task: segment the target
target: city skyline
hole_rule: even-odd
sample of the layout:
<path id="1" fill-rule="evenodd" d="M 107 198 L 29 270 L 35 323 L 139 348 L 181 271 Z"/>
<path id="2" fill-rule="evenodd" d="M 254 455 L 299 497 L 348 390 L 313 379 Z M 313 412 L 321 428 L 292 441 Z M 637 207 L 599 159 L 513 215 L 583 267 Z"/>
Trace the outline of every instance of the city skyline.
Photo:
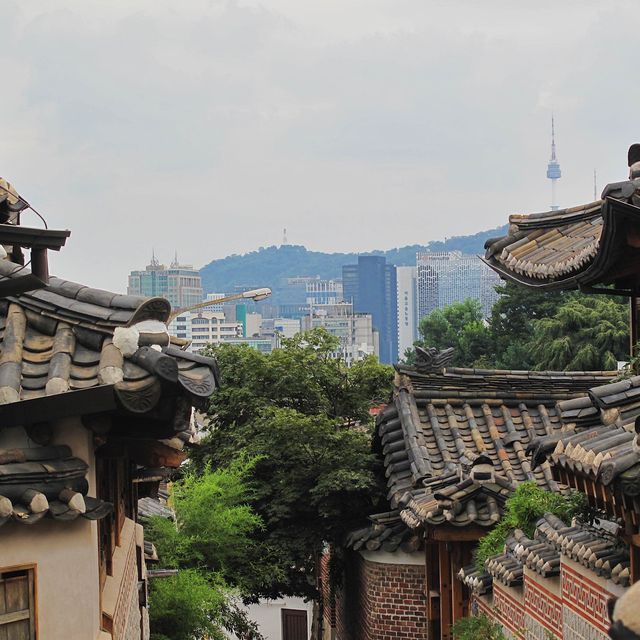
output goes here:
<path id="1" fill-rule="evenodd" d="M 122 259 L 154 245 L 159 254 L 172 255 L 175 245 L 199 267 L 219 257 L 280 243 L 284 227 L 289 242 L 314 249 L 363 251 L 431 240 L 501 225 L 509 213 L 541 211 L 549 207 L 549 181 L 545 178 L 551 110 L 555 113 L 563 174 L 558 191 L 559 206 L 591 201 L 594 167 L 602 184 L 620 179 L 627 146 L 637 138 L 634 112 L 640 88 L 626 81 L 635 71 L 633 44 L 640 7 L 624 0 L 601 3 L 519 2 L 517 13 L 503 0 L 464 4 L 462 11 L 450 3 L 330 0 L 314 7 L 290 0 L 187 3 L 177 14 L 170 3 L 135 0 L 97 5 L 93 1 L 11 3 L 0 28 L 7 42 L 6 83 L 13 88 L 3 104 L 3 118 L 13 126 L 4 143 L 6 176 L 54 227 L 73 230 L 65 251 L 52 257 L 52 271 L 105 288 L 120 286 L 129 267 Z M 95 255 L 95 220 L 105 220 L 99 241 L 110 251 Z M 179 231 L 186 219 L 193 228 L 188 234 Z M 37 221 L 27 212 L 24 224 Z"/>

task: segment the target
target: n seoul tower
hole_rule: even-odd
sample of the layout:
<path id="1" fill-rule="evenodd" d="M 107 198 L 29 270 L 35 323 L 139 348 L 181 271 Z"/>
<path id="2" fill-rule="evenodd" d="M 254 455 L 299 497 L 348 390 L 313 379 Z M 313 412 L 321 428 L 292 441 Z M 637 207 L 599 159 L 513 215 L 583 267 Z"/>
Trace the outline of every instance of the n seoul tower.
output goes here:
<path id="1" fill-rule="evenodd" d="M 551 204 L 551 210 L 555 211 L 559 209 L 557 202 L 557 182 L 561 177 L 561 169 L 556 157 L 555 133 L 554 124 L 554 117 L 552 113 L 552 127 L 551 134 L 552 132 L 551 147 L 551 157 L 547 167 L 547 178 L 551 180 L 552 189 Z"/>

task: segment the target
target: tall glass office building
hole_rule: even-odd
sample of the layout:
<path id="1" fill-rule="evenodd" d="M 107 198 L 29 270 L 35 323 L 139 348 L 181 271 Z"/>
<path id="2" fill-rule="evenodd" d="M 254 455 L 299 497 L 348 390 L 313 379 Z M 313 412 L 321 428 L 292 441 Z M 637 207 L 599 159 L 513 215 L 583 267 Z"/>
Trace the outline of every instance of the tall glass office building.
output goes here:
<path id="1" fill-rule="evenodd" d="M 397 313 L 397 283 L 395 266 L 386 263 L 386 258 L 379 256 L 359 256 L 357 265 L 343 265 L 342 272 L 343 295 L 346 302 L 352 302 L 354 312 L 371 314 L 374 328 L 379 334 L 379 343 L 380 361 L 389 364 L 397 362 L 398 358 Z"/>
<path id="2" fill-rule="evenodd" d="M 498 296 L 494 287 L 501 282 L 498 274 L 476 256 L 464 255 L 456 250 L 452 252 L 426 252 L 417 254 L 417 321 L 436 309 L 469 298 L 477 300 L 481 303 L 484 317 L 489 317 L 492 307 Z"/>

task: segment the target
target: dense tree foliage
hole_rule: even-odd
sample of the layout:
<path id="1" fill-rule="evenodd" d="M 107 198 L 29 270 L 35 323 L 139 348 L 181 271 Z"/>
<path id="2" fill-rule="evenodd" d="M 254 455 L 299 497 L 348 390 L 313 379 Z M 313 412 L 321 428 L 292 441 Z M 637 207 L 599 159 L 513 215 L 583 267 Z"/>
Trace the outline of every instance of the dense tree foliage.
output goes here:
<path id="1" fill-rule="evenodd" d="M 247 504 L 252 496 L 249 479 L 254 463 L 238 459 L 227 467 L 213 471 L 206 469 L 200 474 L 189 473 L 172 486 L 172 502 L 176 515 L 176 522 L 158 517 L 151 518 L 145 528 L 146 537 L 156 545 L 162 568 L 178 569 L 177 575 L 151 582 L 150 611 L 153 640 L 194 640 L 204 637 L 214 640 L 226 638 L 223 629 L 230 630 L 245 640 L 262 640 L 254 625 L 233 602 L 230 595 L 240 586 L 236 575 L 237 567 L 251 561 L 252 557 L 260 552 L 250 534 L 262 526 L 261 520 Z"/>
<path id="2" fill-rule="evenodd" d="M 245 597 L 276 597 L 282 594 L 316 596 L 315 569 L 318 556 L 326 543 L 340 542 L 347 531 L 361 523 L 363 517 L 378 506 L 372 502 L 385 494 L 378 486 L 376 459 L 371 450 L 371 407 L 387 401 L 390 395 L 393 369 L 368 358 L 349 367 L 334 356 L 338 341 L 323 330 L 314 330 L 283 342 L 282 348 L 265 355 L 245 346 L 221 345 L 213 348 L 221 369 L 223 387 L 212 397 L 209 412 L 209 435 L 195 452 L 190 464 L 196 473 L 202 473 L 210 465 L 214 468 L 223 467 L 239 457 L 254 460 L 250 475 L 252 494 L 249 503 L 264 525 L 250 535 L 260 550 L 245 566 L 235 566 L 238 583 Z"/>
<path id="3" fill-rule="evenodd" d="M 511 282 L 495 287 L 500 296 L 493 306 L 488 328 L 491 335 L 491 353 L 489 360 L 494 367 L 504 369 L 533 369 L 535 364 L 528 344 L 533 333 L 533 327 L 539 319 L 552 317 L 570 294 L 563 292 L 547 292 L 517 285 Z"/>
<path id="4" fill-rule="evenodd" d="M 629 359 L 628 314 L 627 302 L 619 298 L 601 295 L 587 295 L 575 292 L 546 292 L 533 290 L 510 283 L 497 288 L 500 296 L 488 321 L 483 320 L 479 304 L 471 300 L 453 304 L 433 312 L 420 322 L 420 340 L 416 343 L 424 347 L 434 346 L 440 349 L 454 346 L 456 353 L 454 364 L 458 366 L 506 369 L 591 370 L 615 369 L 617 361 Z M 407 361 L 411 361 L 412 354 L 408 354 Z"/>
<path id="5" fill-rule="evenodd" d="M 491 337 L 488 327 L 483 321 L 482 307 L 477 300 L 468 299 L 462 302 L 446 306 L 441 309 L 437 309 L 421 320 L 419 327 L 421 338 L 417 343 L 421 346 L 442 349 L 453 347 L 455 351 L 453 364 L 457 366 L 467 366 L 478 361 L 490 351 L 491 345 Z"/>
<path id="6" fill-rule="evenodd" d="M 559 307 L 553 316 L 541 319 L 535 323 L 532 340 L 529 344 L 536 369 L 575 370 L 617 369 L 617 361 L 629 359 L 629 345 L 628 308 L 610 297 L 592 295 L 571 298 Z"/>

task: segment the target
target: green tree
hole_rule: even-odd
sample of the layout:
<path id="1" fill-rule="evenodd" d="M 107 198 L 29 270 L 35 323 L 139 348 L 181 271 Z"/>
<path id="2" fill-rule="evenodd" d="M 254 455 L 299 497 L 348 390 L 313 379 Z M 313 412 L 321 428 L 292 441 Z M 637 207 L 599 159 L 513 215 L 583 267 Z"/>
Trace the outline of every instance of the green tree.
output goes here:
<path id="1" fill-rule="evenodd" d="M 214 471 L 205 467 L 201 474 L 188 473 L 172 486 L 172 502 L 176 515 L 176 522 L 158 517 L 151 518 L 146 526 L 146 537 L 156 545 L 162 568 L 178 569 L 177 575 L 151 582 L 150 595 L 150 616 L 154 639 L 191 640 L 207 637 L 213 640 L 225 638 L 223 628 L 229 628 L 248 640 L 257 640 L 261 637 L 242 613 L 235 608 L 230 598 L 233 589 L 241 586 L 236 575 L 237 566 L 251 565 L 251 559 L 259 552 L 251 535 L 263 523 L 247 504 L 253 494 L 248 479 L 255 463 L 242 458 Z M 244 636 L 237 633 L 240 628 L 245 630 Z"/>
<path id="2" fill-rule="evenodd" d="M 373 501 L 385 494 L 378 485 L 378 463 L 371 450 L 371 407 L 389 399 L 392 387 L 393 369 L 368 358 L 349 367 L 335 355 L 338 341 L 323 330 L 315 330 L 284 341 L 282 347 L 267 355 L 256 353 L 244 346 L 220 345 L 213 349 L 220 366 L 224 387 L 212 397 L 209 412 L 209 435 L 193 454 L 192 465 L 199 473 L 209 464 L 217 468 L 240 456 L 256 460 L 251 475 L 253 494 L 250 504 L 263 521 L 263 527 L 252 532 L 252 538 L 260 550 L 251 566 L 237 568 L 237 575 L 245 597 L 277 597 L 283 594 L 316 597 L 316 563 L 324 543 L 340 543 L 344 535 L 377 506 Z"/>
<path id="3" fill-rule="evenodd" d="M 225 601 L 224 584 L 216 583 L 199 571 L 191 569 L 185 569 L 170 577 L 152 581 L 150 606 L 151 640 L 195 640 L 205 637 L 215 640 L 222 640 L 226 637 L 217 621 L 221 620 Z"/>
<path id="4" fill-rule="evenodd" d="M 419 325 L 420 339 L 415 343 L 424 347 L 435 347 L 439 349 L 445 349 L 451 347 L 455 348 L 454 366 L 472 366 L 491 352 L 491 335 L 487 324 L 484 320 L 481 305 L 477 300 L 468 299 L 435 310 L 421 320 Z"/>
<path id="5" fill-rule="evenodd" d="M 533 336 L 528 346 L 531 352 L 535 370 L 606 370 L 616 369 L 618 360 L 629 360 L 629 345 L 628 312 L 626 305 L 611 297 L 602 295 L 580 296 L 574 295 L 558 307 L 553 316 L 539 320 L 533 324 Z"/>
<path id="6" fill-rule="evenodd" d="M 508 282 L 495 288 L 499 296 L 492 309 L 490 321 L 491 345 L 490 365 L 502 369 L 532 369 L 535 365 L 529 345 L 533 332 L 533 328 L 538 320 L 551 317 L 555 314 L 559 306 L 572 295 L 565 292 L 544 291 Z"/>

